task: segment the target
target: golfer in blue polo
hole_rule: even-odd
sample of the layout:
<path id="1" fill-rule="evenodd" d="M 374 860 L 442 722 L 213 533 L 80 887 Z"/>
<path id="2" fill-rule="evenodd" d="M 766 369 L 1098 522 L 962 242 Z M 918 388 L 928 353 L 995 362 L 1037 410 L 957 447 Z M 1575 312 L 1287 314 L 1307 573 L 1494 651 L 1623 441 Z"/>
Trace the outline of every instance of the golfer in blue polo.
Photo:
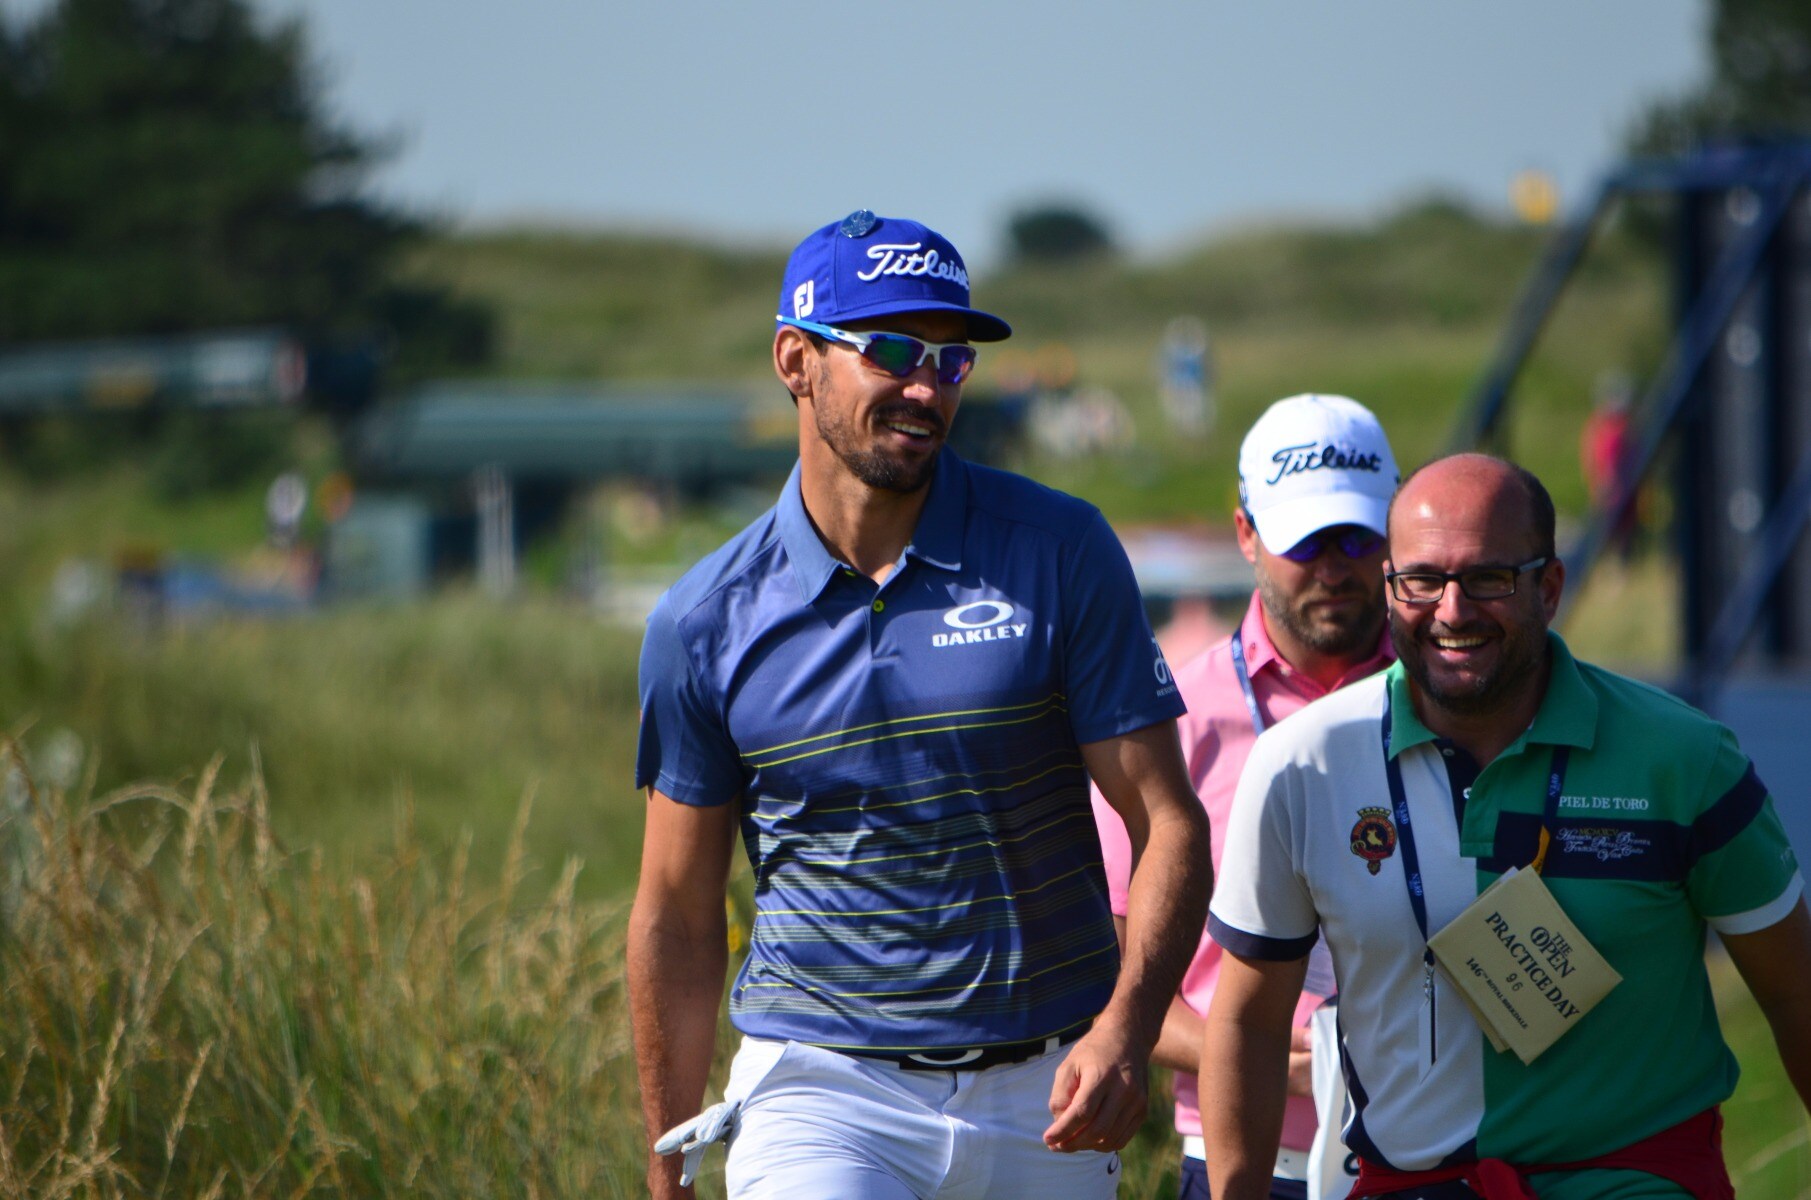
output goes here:
<path id="1" fill-rule="evenodd" d="M 1211 877 L 1206 818 L 1188 783 L 1173 721 L 1184 709 L 1154 640 L 1124 551 L 1094 507 L 1018 476 L 964 462 L 945 444 L 978 349 L 1011 334 L 1005 321 L 971 307 L 968 270 L 953 244 L 922 224 L 861 211 L 809 234 L 790 257 L 780 295 L 772 362 L 798 409 L 800 458 L 774 507 L 673 585 L 650 616 L 642 656 L 638 785 L 649 791 L 644 856 L 629 938 L 630 993 L 644 1111 L 652 1145 L 648 1181 L 654 1197 L 683 1196 L 706 1146 L 727 1140 L 729 1195 L 740 1198 L 1112 1197 L 1118 1154 L 1145 1116 L 1145 1065 L 1201 929 Z M 751 951 L 730 992 L 730 1018 L 742 1037 L 722 1102 L 703 1108 L 727 958 L 724 893 L 738 829 L 756 881 Z M 1087 790 L 1090 778 L 1123 817 L 1136 854 L 1121 961 Z"/>

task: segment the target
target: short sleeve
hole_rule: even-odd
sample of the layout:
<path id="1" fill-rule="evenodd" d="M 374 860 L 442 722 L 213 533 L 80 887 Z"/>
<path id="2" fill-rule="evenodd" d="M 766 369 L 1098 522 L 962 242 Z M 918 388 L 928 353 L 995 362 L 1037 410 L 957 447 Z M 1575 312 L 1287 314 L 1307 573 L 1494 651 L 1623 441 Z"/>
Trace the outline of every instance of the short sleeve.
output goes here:
<path id="1" fill-rule="evenodd" d="M 1272 961 L 1293 961 L 1309 954 L 1318 939 L 1318 916 L 1311 895 L 1297 866 L 1290 799 L 1292 791 L 1286 763 L 1280 762 L 1275 739 L 1260 737 L 1242 772 L 1232 807 L 1210 912 L 1209 931 L 1214 940 L 1234 955 Z"/>
<path id="2" fill-rule="evenodd" d="M 1690 864 L 1686 880 L 1687 893 L 1695 910 L 1718 932 L 1741 934 L 1763 929 L 1787 916 L 1804 890 L 1798 864 L 1768 791 L 1730 731 L 1724 729 L 1706 789 L 1706 802 L 1692 826 L 1687 841 Z"/>
<path id="3" fill-rule="evenodd" d="M 636 787 L 652 787 L 679 802 L 696 806 L 715 806 L 734 800 L 743 790 L 743 775 L 738 754 L 724 724 L 721 708 L 705 693 L 672 613 L 663 599 L 648 619 L 639 666 L 640 723 L 636 768 Z"/>
<path id="4" fill-rule="evenodd" d="M 1065 565 L 1063 581 L 1065 616 L 1064 632 L 1065 687 L 1072 728 L 1078 743 L 1086 744 L 1120 736 L 1181 715 L 1186 709 L 1152 632 L 1130 564 L 1122 546 L 1099 512 L 1089 509 L 1089 518 Z"/>

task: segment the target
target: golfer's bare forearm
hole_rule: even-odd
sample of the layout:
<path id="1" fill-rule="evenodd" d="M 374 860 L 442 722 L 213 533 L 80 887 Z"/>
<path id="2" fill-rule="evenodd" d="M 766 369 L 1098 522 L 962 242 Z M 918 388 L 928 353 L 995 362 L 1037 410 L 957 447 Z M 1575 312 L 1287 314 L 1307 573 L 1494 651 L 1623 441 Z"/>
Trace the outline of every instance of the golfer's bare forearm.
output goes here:
<path id="1" fill-rule="evenodd" d="M 727 961 L 726 927 L 723 922 L 688 923 L 654 905 L 638 902 L 631 919 L 627 958 L 630 1012 L 649 1148 L 664 1131 L 700 1112 L 713 1056 L 718 1013 Z M 678 1160 L 650 1158 L 650 1183 L 656 1195 L 663 1194 L 660 1182 L 677 1189 Z"/>
<path id="2" fill-rule="evenodd" d="M 1130 1023 L 1142 1045 L 1155 1048 L 1184 974 L 1199 943 L 1213 881 L 1206 816 L 1191 797 L 1188 805 L 1166 805 L 1151 814 L 1150 832 L 1129 887 L 1125 961 L 1109 1012 Z"/>

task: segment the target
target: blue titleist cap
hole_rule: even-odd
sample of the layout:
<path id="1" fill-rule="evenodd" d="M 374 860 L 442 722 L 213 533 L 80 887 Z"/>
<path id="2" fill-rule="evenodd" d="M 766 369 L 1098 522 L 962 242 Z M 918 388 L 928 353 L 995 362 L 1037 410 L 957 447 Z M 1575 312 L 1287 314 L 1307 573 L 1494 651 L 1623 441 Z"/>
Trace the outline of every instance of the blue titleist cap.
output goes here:
<path id="1" fill-rule="evenodd" d="M 831 324 L 898 313 L 944 310 L 966 314 L 968 341 L 998 342 L 1011 336 L 1010 326 L 1000 318 L 970 307 L 968 273 L 960 255 L 947 239 L 916 221 L 879 217 L 865 209 L 808 234 L 793 252 L 784 274 L 778 316 Z"/>

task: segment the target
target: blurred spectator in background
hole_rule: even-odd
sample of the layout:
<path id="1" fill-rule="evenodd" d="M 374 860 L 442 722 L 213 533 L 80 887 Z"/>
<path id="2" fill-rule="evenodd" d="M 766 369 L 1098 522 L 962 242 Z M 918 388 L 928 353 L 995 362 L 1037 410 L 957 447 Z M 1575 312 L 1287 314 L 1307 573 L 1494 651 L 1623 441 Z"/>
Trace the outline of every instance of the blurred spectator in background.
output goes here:
<path id="1" fill-rule="evenodd" d="M 1631 448 L 1631 418 L 1633 382 L 1630 376 L 1620 371 L 1603 372 L 1597 380 L 1592 410 L 1581 431 L 1580 452 L 1581 466 L 1592 510 L 1602 510 L 1614 502 L 1622 481 L 1622 473 Z M 1626 559 L 1631 551 L 1638 505 L 1631 502 L 1617 520 L 1610 543 L 1620 556 Z"/>

